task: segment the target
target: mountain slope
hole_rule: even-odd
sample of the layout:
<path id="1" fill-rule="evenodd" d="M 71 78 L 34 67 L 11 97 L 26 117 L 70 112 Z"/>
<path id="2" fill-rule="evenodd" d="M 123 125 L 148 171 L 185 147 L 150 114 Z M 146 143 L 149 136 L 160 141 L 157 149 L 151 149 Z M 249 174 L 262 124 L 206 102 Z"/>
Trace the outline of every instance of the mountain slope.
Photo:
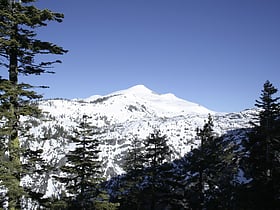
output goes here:
<path id="1" fill-rule="evenodd" d="M 211 114 L 214 120 L 216 135 L 222 135 L 229 131 L 249 127 L 249 123 L 256 114 L 256 110 L 247 110 L 237 113 L 223 113 L 215 112 L 197 104 L 180 99 L 172 94 L 166 94 L 160 95 L 150 90 L 141 84 L 125 90 L 118 91 L 104 96 L 93 96 L 86 99 L 64 100 L 44 100 L 39 102 L 40 108 L 45 112 L 46 118 L 51 120 L 38 122 L 38 126 L 32 130 L 35 135 L 46 140 L 37 142 L 37 144 L 31 145 L 35 148 L 43 148 L 44 152 L 44 159 L 56 168 L 58 168 L 65 163 L 65 155 L 76 146 L 67 138 L 79 123 L 83 115 L 87 115 L 91 117 L 92 125 L 96 126 L 102 129 L 104 133 L 97 137 L 101 143 L 101 151 L 100 158 L 102 159 L 104 167 L 104 175 L 108 178 L 124 172 L 122 168 L 123 158 L 130 147 L 131 139 L 135 137 L 142 139 L 146 138 L 153 129 L 159 129 L 170 138 L 168 142 L 173 152 L 172 159 L 180 158 L 190 151 L 192 147 L 197 147 L 199 143 L 196 139 L 196 127 L 202 127 L 209 114 Z M 52 171 L 44 181 L 47 195 L 51 195 L 60 190 L 57 183 L 52 177 L 52 173 L 60 173 L 56 171 Z M 241 136 L 244 134 L 237 134 Z"/>

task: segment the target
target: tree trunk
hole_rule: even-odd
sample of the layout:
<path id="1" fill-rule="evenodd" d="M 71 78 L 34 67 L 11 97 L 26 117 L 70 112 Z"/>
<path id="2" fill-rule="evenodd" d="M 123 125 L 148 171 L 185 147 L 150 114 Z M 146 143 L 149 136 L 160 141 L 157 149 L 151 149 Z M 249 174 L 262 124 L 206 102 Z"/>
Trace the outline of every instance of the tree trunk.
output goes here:
<path id="1" fill-rule="evenodd" d="M 13 169 L 13 175 L 16 179 L 12 181 L 15 189 L 20 189 L 20 173 L 21 169 L 20 154 L 19 128 L 19 124 L 18 101 L 18 92 L 17 88 L 18 82 L 18 59 L 17 50 L 18 52 L 17 46 L 12 46 L 9 55 L 10 59 L 9 68 L 9 80 L 11 84 L 12 90 L 10 96 L 10 109 L 9 124 L 11 127 L 9 139 L 9 158 L 11 162 L 11 165 Z M 9 195 L 9 209 L 13 210 L 14 209 L 20 209 L 20 195 L 18 192 L 13 196 Z M 11 36 L 11 40 L 15 40 L 17 36 L 18 32 L 18 26 L 16 25 L 12 27 L 13 35 Z"/>

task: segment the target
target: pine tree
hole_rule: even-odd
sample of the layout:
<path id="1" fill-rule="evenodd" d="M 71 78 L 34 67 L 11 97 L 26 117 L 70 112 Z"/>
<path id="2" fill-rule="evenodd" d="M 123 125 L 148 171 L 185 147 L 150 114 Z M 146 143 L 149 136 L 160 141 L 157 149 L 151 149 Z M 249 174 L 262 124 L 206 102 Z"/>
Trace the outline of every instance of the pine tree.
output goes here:
<path id="1" fill-rule="evenodd" d="M 101 133 L 96 127 L 92 126 L 88 120 L 89 116 L 83 115 L 82 121 L 79 125 L 77 130 L 74 131 L 75 135 L 72 139 L 76 146 L 74 150 L 69 152 L 66 156 L 67 160 L 67 164 L 60 169 L 65 175 L 57 177 L 58 180 L 66 185 L 66 189 L 68 194 L 69 194 L 67 203 L 68 201 L 72 205 L 68 208 L 75 209 L 95 209 L 95 203 L 100 207 L 101 204 L 107 205 L 108 202 L 101 200 L 100 195 L 104 194 L 100 188 L 100 184 L 103 180 L 101 176 L 101 163 L 99 160 L 99 153 L 101 152 L 99 149 L 99 142 L 96 136 Z"/>
<path id="2" fill-rule="evenodd" d="M 197 136 L 200 140 L 200 147 L 197 149 L 193 150 L 190 156 L 189 155 L 191 173 L 193 174 L 190 180 L 192 183 L 193 188 L 196 195 L 193 197 L 197 197 L 197 199 L 195 200 L 191 199 L 193 204 L 192 205 L 196 208 L 201 209 L 205 208 L 206 198 L 206 188 L 208 188 L 208 183 L 207 170 L 210 163 L 210 161 L 215 161 L 211 158 L 209 158 L 209 155 L 214 155 L 213 151 L 209 151 L 209 150 L 208 146 L 212 143 L 214 139 L 213 130 L 213 121 L 211 115 L 209 115 L 208 120 L 204 125 L 202 129 L 198 128 L 197 129 Z"/>
<path id="3" fill-rule="evenodd" d="M 214 155 L 213 151 L 209 151 L 211 152 L 209 153 L 208 147 L 214 139 L 213 130 L 213 121 L 211 115 L 208 116 L 208 121 L 204 124 L 203 129 L 197 129 L 197 135 L 200 139 L 201 141 L 200 147 L 199 162 L 198 166 L 199 168 L 198 173 L 199 171 L 199 186 L 200 198 L 201 206 L 204 206 L 206 201 L 205 200 L 205 194 L 206 189 L 204 188 L 208 188 L 208 181 L 207 170 L 209 166 L 206 162 L 213 161 L 215 160 L 211 159 L 207 159 L 210 158 L 206 156 L 210 155 Z"/>
<path id="4" fill-rule="evenodd" d="M 231 209 L 232 201 L 234 194 L 234 184 L 233 186 L 234 177 L 237 172 L 237 168 L 233 151 L 233 148 L 229 146 L 229 142 L 225 142 L 223 138 L 215 136 L 213 129 L 214 123 L 210 114 L 202 129 L 197 128 L 197 136 L 201 142 L 200 147 L 191 151 L 187 157 L 190 174 L 187 183 L 187 199 L 190 200 L 190 206 L 195 209 Z"/>
<path id="5" fill-rule="evenodd" d="M 145 166 L 150 168 L 156 172 L 157 168 L 162 164 L 167 161 L 170 160 L 171 151 L 167 143 L 168 139 L 167 136 L 162 134 L 160 130 L 156 130 L 148 136 L 144 143 L 145 147 L 145 152 L 144 156 L 145 160 Z"/>
<path id="6" fill-rule="evenodd" d="M 124 165 L 123 167 L 126 172 L 125 179 L 124 177 L 123 184 L 121 192 L 122 190 L 122 195 L 120 199 L 121 207 L 119 207 L 123 210 L 128 209 L 126 210 L 133 209 L 137 210 L 140 208 L 141 202 L 141 191 L 140 186 L 143 180 L 144 176 L 144 156 L 143 154 L 144 150 L 143 143 L 138 137 L 134 136 L 131 141 L 131 146 L 128 152 L 124 158 Z"/>
<path id="7" fill-rule="evenodd" d="M 67 52 L 62 48 L 49 42 L 42 41 L 36 38 L 36 34 L 35 29 L 43 26 L 47 26 L 47 21 L 53 21 L 62 22 L 63 15 L 58 13 L 54 13 L 46 9 L 40 10 L 32 5 L 33 0 L 24 0 L 20 1 L 12 0 L 0 0 L 0 66 L 7 69 L 7 74 L 0 75 L 0 120 L 5 122 L 0 129 L 5 133 L 4 147 L 8 155 L 4 164 L 7 172 L 3 183 L 8 190 L 7 195 L 9 202 L 9 209 L 21 209 L 20 201 L 25 191 L 21 188 L 20 183 L 23 170 L 21 162 L 22 150 L 20 143 L 20 135 L 21 131 L 20 116 L 28 116 L 37 115 L 41 111 L 31 102 L 42 97 L 33 90 L 34 86 L 19 81 L 19 76 L 39 75 L 45 73 L 54 73 L 48 69 L 55 63 L 60 63 L 59 60 L 47 62 L 35 62 L 36 55 L 56 54 L 60 55 Z"/>
<path id="8" fill-rule="evenodd" d="M 129 174 L 130 173 L 135 174 L 133 173 L 137 173 L 142 170 L 143 170 L 144 166 L 143 167 L 144 161 L 143 153 L 144 149 L 141 140 L 136 137 L 133 137 L 131 141 L 131 147 L 125 157 L 125 162 L 123 167 L 125 171 Z"/>
<path id="9" fill-rule="evenodd" d="M 280 119 L 279 98 L 274 96 L 277 92 L 277 90 L 268 80 L 263 84 L 263 89 L 261 93 L 260 100 L 256 100 L 256 107 L 259 108 L 258 123 L 253 125 L 252 131 L 249 135 L 248 141 L 245 141 L 245 147 L 248 152 L 247 165 L 248 163 L 247 172 L 247 176 L 253 179 L 248 185 L 249 192 L 248 193 L 250 197 L 247 205 L 253 208 L 266 209 L 276 209 L 276 206 L 280 206 L 280 198 L 279 200 L 280 193 L 279 189 L 280 165 L 279 151 L 280 147 L 280 137 L 279 139 L 280 129 L 279 123 Z"/>
<path id="10" fill-rule="evenodd" d="M 156 130 L 148 136 L 144 143 L 145 145 L 145 151 L 144 155 L 145 161 L 145 165 L 143 166 L 147 167 L 146 171 L 146 175 L 149 179 L 149 187 L 148 189 L 151 196 L 150 201 L 150 209 L 153 210 L 156 208 L 156 201 L 161 198 L 157 197 L 157 191 L 160 192 L 163 187 L 164 182 L 161 176 L 161 171 L 160 166 L 164 163 L 170 160 L 171 151 L 168 145 L 167 144 L 168 139 L 167 136 L 162 134 L 160 130 Z"/>
<path id="11" fill-rule="evenodd" d="M 279 102 L 280 97 L 275 97 L 274 99 L 273 95 L 277 93 L 278 90 L 273 86 L 273 84 L 268 81 L 266 81 L 263 86 L 263 89 L 261 95 L 260 100 L 256 100 L 256 102 L 255 106 L 261 109 L 259 113 L 259 126 L 263 128 L 264 128 L 267 133 L 268 136 L 270 131 L 274 129 L 275 129 L 276 121 L 278 120 L 280 111 L 279 108 Z"/>

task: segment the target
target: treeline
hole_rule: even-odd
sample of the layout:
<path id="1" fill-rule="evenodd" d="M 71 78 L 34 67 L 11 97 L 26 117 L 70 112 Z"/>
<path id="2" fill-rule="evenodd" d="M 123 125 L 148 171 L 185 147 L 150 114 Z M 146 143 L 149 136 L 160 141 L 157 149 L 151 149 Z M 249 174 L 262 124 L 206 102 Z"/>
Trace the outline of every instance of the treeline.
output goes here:
<path id="1" fill-rule="evenodd" d="M 166 136 L 162 135 L 157 131 L 151 134 L 143 143 L 135 138 L 129 152 L 124 167 L 127 174 L 114 178 L 108 182 L 108 187 L 111 191 L 111 200 L 120 204 L 119 209 L 124 210 L 134 209 L 149 210 L 159 210 L 166 209 L 170 210 L 197 209 L 242 209 L 246 210 L 265 209 L 275 210 L 280 208 L 280 113 L 279 97 L 274 96 L 277 90 L 268 80 L 264 85 L 260 99 L 256 101 L 256 106 L 259 110 L 259 115 L 252 124 L 252 128 L 245 130 L 247 134 L 239 143 L 233 138 L 216 137 L 213 131 L 213 121 L 210 115 L 202 128 L 197 128 L 197 137 L 200 141 L 200 146 L 187 154 L 181 159 L 170 162 L 168 158 L 171 152 L 166 144 Z"/>
<path id="2" fill-rule="evenodd" d="M 79 126 L 74 130 L 73 136 L 67 134 L 76 145 L 75 149 L 66 155 L 66 163 L 54 177 L 63 186 L 60 192 L 56 192 L 56 197 L 47 198 L 41 188 L 41 182 L 54 168 L 46 162 L 42 156 L 43 150 L 35 147 L 36 142 L 44 140 L 47 136 L 41 138 L 33 136 L 30 130 L 34 126 L 34 119 L 39 119 L 44 116 L 34 101 L 42 98 L 33 88 L 46 88 L 46 86 L 33 86 L 20 81 L 24 76 L 40 75 L 46 73 L 55 73 L 49 69 L 53 64 L 62 62 L 60 60 L 48 61 L 42 61 L 34 58 L 39 55 L 42 60 L 47 54 L 62 55 L 68 51 L 52 43 L 36 39 L 36 29 L 45 26 L 51 21 L 62 22 L 63 14 L 53 12 L 47 9 L 38 9 L 33 4 L 34 0 L 0 0 L 0 66 L 7 71 L 1 71 L 0 81 L 0 206 L 4 209 L 16 210 L 23 209 L 152 209 L 278 209 L 280 196 L 279 190 L 280 176 L 280 117 L 279 98 L 274 96 L 278 91 L 268 80 L 264 85 L 260 99 L 256 101 L 256 105 L 259 110 L 259 114 L 248 133 L 239 146 L 229 139 L 215 136 L 213 132 L 213 121 L 210 115 L 203 128 L 197 128 L 197 137 L 201 141 L 200 147 L 194 149 L 180 160 L 171 161 L 170 156 L 172 152 L 167 144 L 168 137 L 156 130 L 143 141 L 136 138 L 132 141 L 132 146 L 125 158 L 124 167 L 127 173 L 106 182 L 102 177 L 102 164 L 99 160 L 99 143 L 98 134 L 102 131 L 90 125 L 86 116 L 82 116 Z"/>

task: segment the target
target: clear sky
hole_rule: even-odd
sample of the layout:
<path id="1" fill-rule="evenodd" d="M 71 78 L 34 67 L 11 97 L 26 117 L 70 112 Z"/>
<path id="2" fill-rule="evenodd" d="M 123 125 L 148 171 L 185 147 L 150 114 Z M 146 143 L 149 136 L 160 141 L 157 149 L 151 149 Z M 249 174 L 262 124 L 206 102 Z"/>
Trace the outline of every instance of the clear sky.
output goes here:
<path id="1" fill-rule="evenodd" d="M 54 11 L 64 13 L 65 18 L 63 23 L 53 23 L 38 32 L 39 37 L 47 41 L 51 41 L 60 45 L 69 50 L 67 55 L 59 57 L 64 63 L 55 66 L 56 75 L 43 76 L 32 78 L 33 82 L 42 85 L 50 85 L 50 90 L 39 90 L 47 98 L 53 97 L 72 98 L 85 98 L 95 94 L 103 95 L 139 84 L 143 84 L 158 93 L 166 93 L 170 92 L 181 98 L 200 104 L 215 111 L 233 112 L 253 107 L 255 100 L 259 98 L 263 84 L 266 80 L 270 80 L 276 88 L 280 89 L 280 0 L 274 0 L 78 0 L 39 0 L 37 4 L 40 8 L 48 8 Z"/>

